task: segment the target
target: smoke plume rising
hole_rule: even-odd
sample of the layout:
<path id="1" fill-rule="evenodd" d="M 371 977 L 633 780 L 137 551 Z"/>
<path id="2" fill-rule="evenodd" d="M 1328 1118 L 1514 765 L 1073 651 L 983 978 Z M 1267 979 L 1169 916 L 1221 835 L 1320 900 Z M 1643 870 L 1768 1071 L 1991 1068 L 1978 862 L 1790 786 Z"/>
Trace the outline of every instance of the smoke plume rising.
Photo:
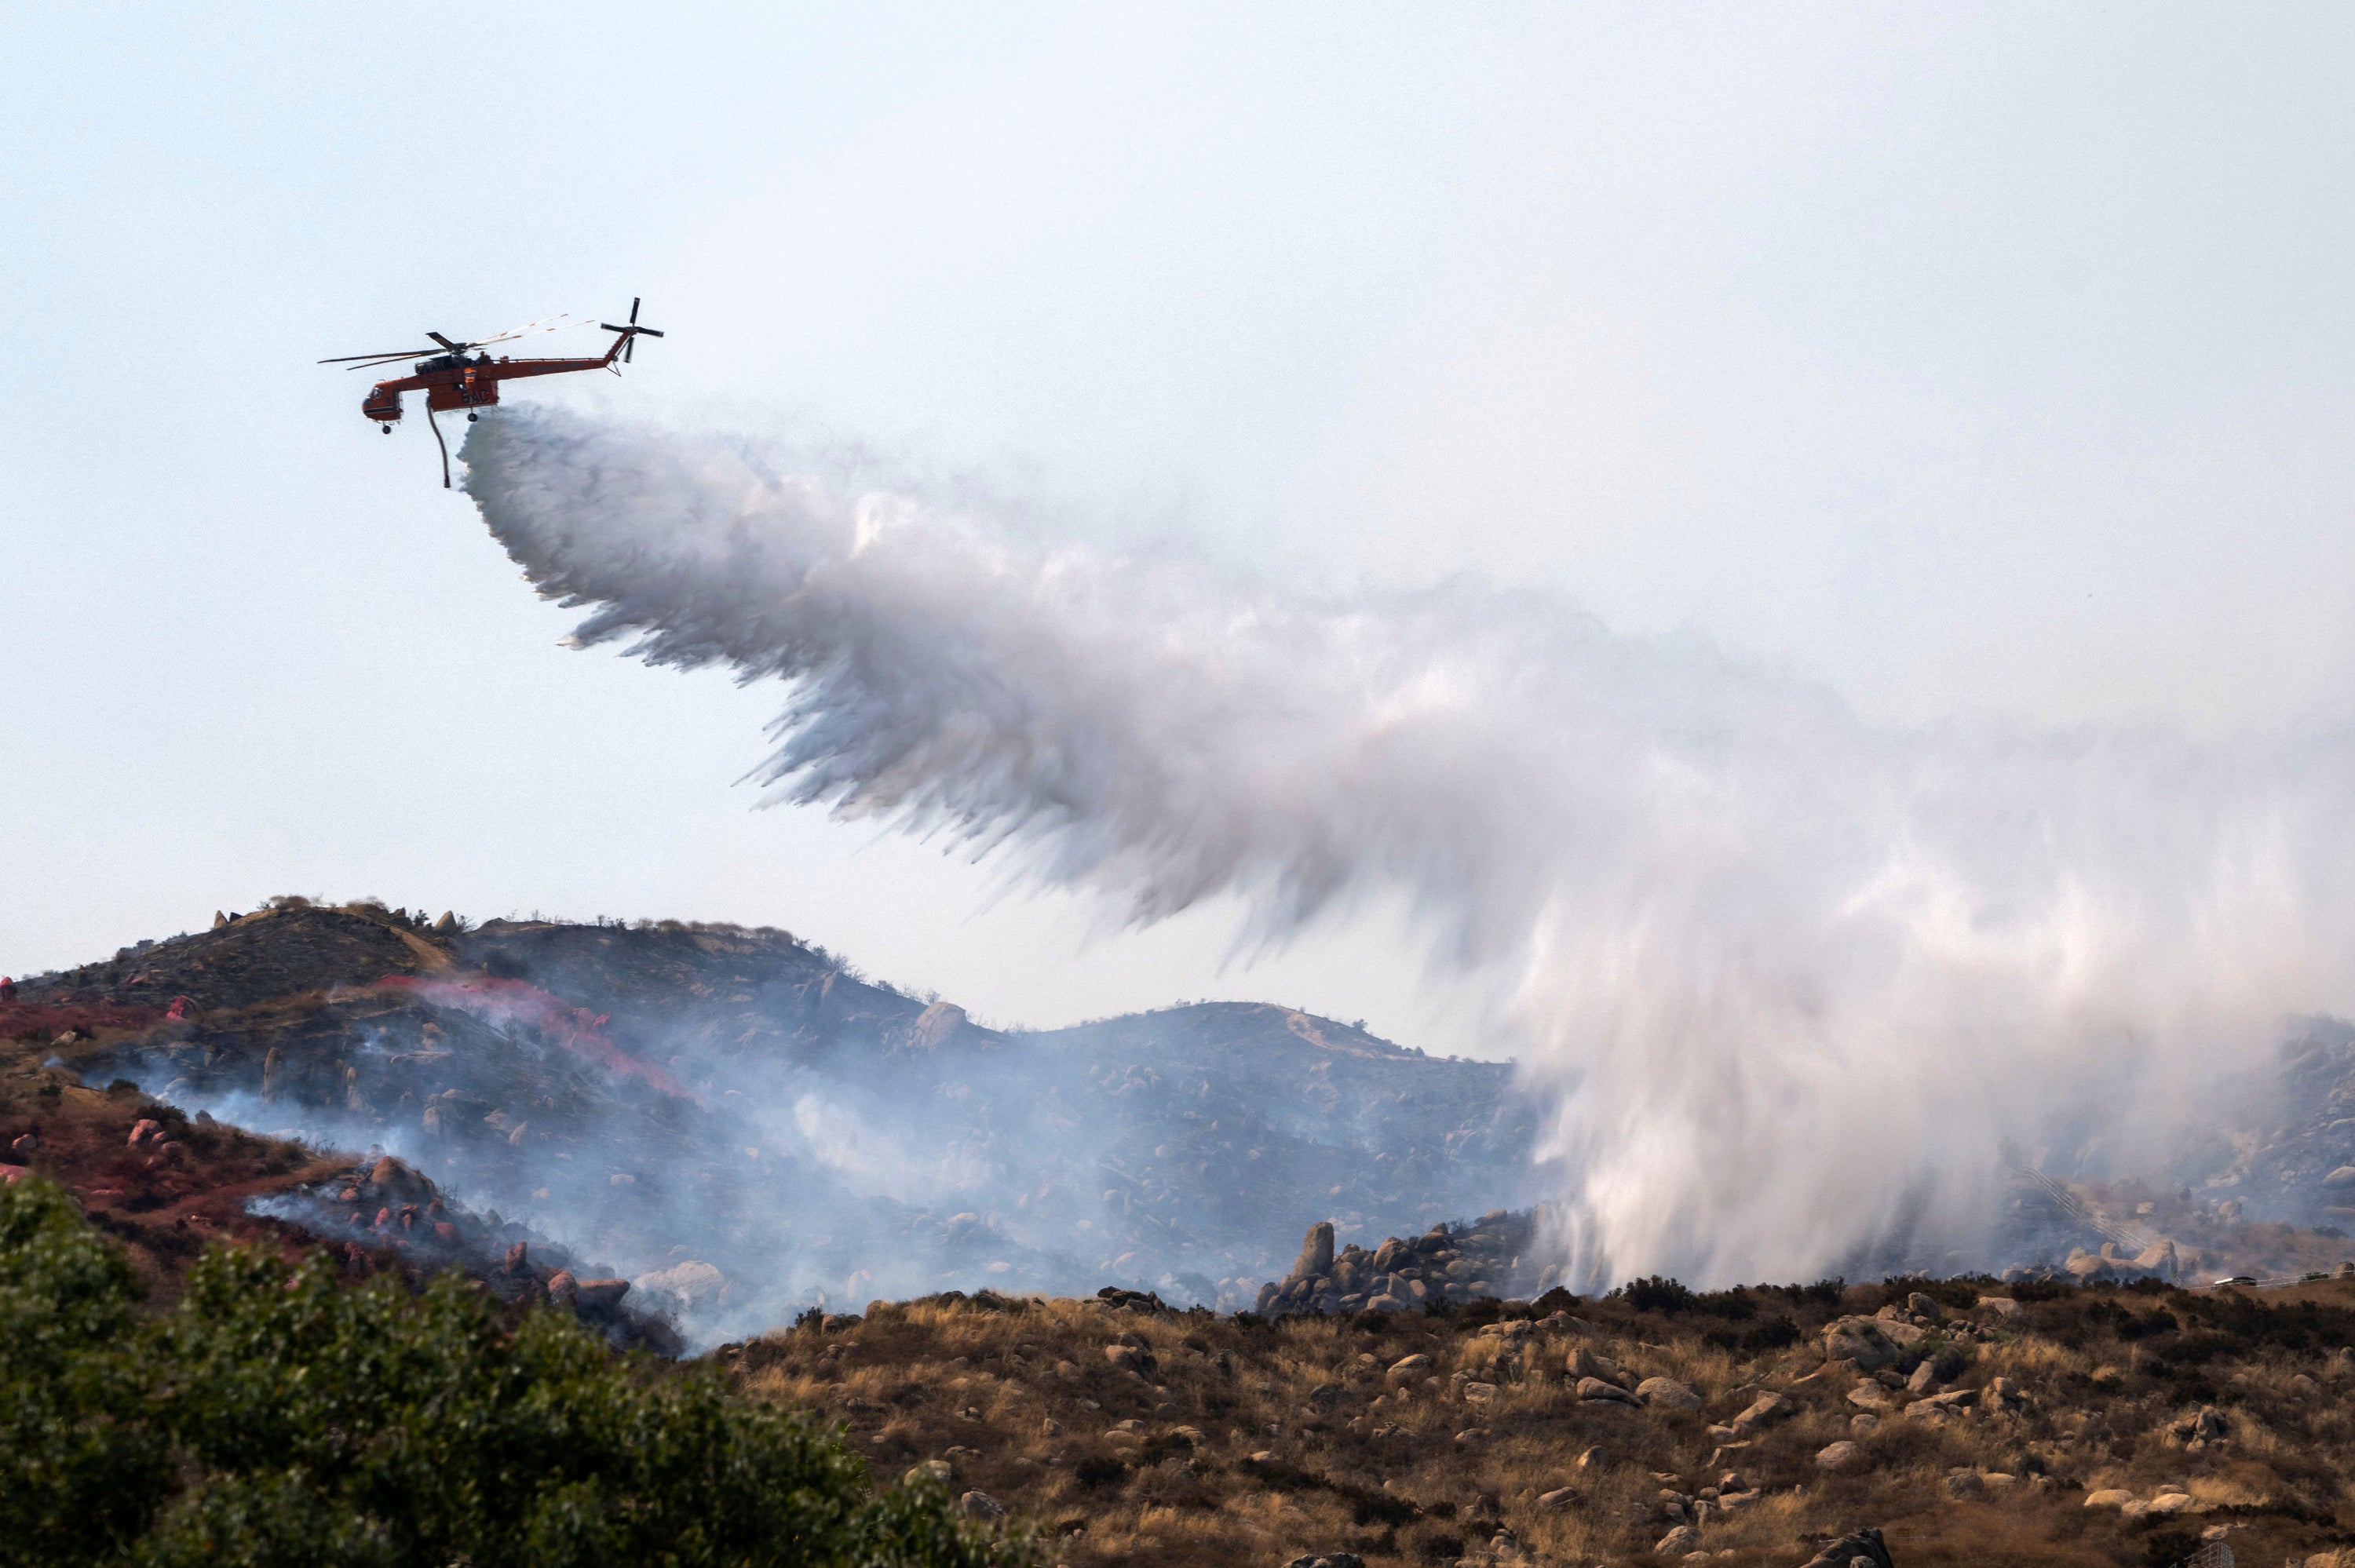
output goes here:
<path id="1" fill-rule="evenodd" d="M 2168 1127 L 2222 1077 L 2264 1059 L 2286 1012 L 2347 1006 L 2355 960 L 2348 888 L 2355 749 L 2341 732 L 2275 733 L 2208 746 L 2158 729 L 2028 733 L 1991 726 L 1874 727 L 1821 688 L 1742 664 L 1695 639 L 1625 638 L 1559 599 L 1459 582 L 1416 593 L 1310 597 L 1167 556 L 1115 556 L 783 447 L 510 408 L 474 427 L 464 452 L 481 514 L 542 596 L 590 609 L 576 639 L 683 669 L 717 664 L 787 687 L 762 777 L 773 797 L 973 846 L 1031 881 L 1110 894 L 1145 923 L 1222 894 L 1243 899 L 1259 939 L 1275 940 L 1368 892 L 1402 891 L 1444 959 L 1489 984 L 1549 1120 L 1542 1152 L 1560 1166 L 1562 1255 L 1585 1285 L 1659 1270 L 1700 1282 L 1801 1276 L 1891 1247 L 1977 1263 L 2006 1147 L 2053 1162 L 2157 1157 Z"/>

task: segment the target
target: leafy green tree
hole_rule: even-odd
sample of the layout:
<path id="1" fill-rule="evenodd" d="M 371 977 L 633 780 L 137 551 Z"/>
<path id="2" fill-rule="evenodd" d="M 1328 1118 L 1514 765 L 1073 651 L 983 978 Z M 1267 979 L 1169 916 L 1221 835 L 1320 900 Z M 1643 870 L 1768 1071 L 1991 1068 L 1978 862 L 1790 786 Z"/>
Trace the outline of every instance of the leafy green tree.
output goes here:
<path id="1" fill-rule="evenodd" d="M 0 1552 L 13 1561 L 73 1564 L 113 1560 L 143 1531 L 164 1494 L 169 1475 L 165 1442 L 145 1420 L 144 1382 L 136 1355 L 138 1281 L 118 1251 L 92 1230 L 65 1193 L 44 1181 L 22 1180 L 0 1192 Z"/>
<path id="2" fill-rule="evenodd" d="M 958 1526 L 937 1488 L 873 1493 L 863 1463 L 808 1417 L 742 1400 L 715 1371 L 617 1356 L 560 1313 L 533 1310 L 516 1319 L 454 1275 L 413 1294 L 389 1278 L 350 1287 L 318 1257 L 294 1266 L 260 1251 L 216 1248 L 196 1265 L 181 1304 L 162 1324 L 139 1326 L 129 1269 L 55 1188 L 23 1181 L 0 1194 L 0 1398 L 13 1414 L 0 1469 L 0 1562 L 416 1568 L 661 1564 L 679 1568 L 998 1568 L 1028 1560 L 1020 1546 L 980 1539 Z"/>

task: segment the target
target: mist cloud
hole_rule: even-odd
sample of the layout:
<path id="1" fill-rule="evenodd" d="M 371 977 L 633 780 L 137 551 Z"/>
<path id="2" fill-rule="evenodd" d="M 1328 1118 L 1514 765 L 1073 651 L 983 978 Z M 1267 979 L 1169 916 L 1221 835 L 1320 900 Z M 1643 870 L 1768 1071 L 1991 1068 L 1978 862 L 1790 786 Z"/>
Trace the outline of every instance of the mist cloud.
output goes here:
<path id="1" fill-rule="evenodd" d="M 1414 594 L 1304 595 L 1172 556 L 1117 555 L 785 446 L 508 408 L 473 428 L 464 452 L 481 514 L 542 596 L 590 610 L 577 641 L 682 669 L 715 665 L 787 685 L 762 779 L 771 796 L 992 853 L 1022 879 L 1108 894 L 1145 923 L 1222 894 L 1242 898 L 1259 938 L 1274 941 L 1367 893 L 1403 891 L 1444 959 L 1486 981 L 1522 1048 L 1524 1087 L 1545 1101 L 1565 1221 L 1554 1242 L 1587 1285 L 1657 1270 L 1700 1281 L 1801 1276 L 1897 1236 L 1970 1247 L 1983 1234 L 2006 1141 L 2063 1164 L 2092 1145 L 2126 1158 L 2220 1078 L 2263 1060 L 2286 1012 L 2347 1006 L 2355 959 L 2349 909 L 2355 747 L 2342 732 L 2273 733 L 2208 745 L 2158 729 L 2025 733 L 1991 726 L 1876 728 L 1820 687 L 1740 662 L 1695 638 L 1625 638 L 1560 599 L 1459 581 Z"/>

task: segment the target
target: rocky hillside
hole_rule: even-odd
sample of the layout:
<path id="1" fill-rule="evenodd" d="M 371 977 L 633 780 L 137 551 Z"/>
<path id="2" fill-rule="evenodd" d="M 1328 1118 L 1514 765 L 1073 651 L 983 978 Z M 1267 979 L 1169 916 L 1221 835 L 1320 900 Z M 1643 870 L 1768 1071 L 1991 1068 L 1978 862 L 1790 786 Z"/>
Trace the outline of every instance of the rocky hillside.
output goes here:
<path id="1" fill-rule="evenodd" d="M 1433 1059 L 1334 1022 L 1270 1006 L 1204 1004 L 1037 1034 L 987 1030 L 950 1003 L 902 996 L 783 932 L 725 927 L 491 922 L 476 929 L 365 904 L 327 909 L 292 900 L 18 986 L 26 1007 L 118 1010 L 105 1032 L 55 1031 L 62 1061 L 237 1126 L 407 1161 L 462 1202 L 646 1278 L 691 1279 L 681 1301 L 712 1333 L 754 1330 L 801 1307 L 943 1288 L 1092 1289 L 1110 1281 L 1183 1300 L 1245 1307 L 1285 1262 L 1266 1239 L 1327 1216 L 1364 1239 L 1527 1199 L 1532 1122 L 1508 1097 L 1505 1066 Z"/>
<path id="2" fill-rule="evenodd" d="M 619 1345 L 676 1353 L 684 1347 L 662 1316 L 663 1300 L 628 1302 L 632 1284 L 495 1213 L 484 1216 L 443 1194 L 428 1178 L 389 1156 L 359 1162 L 294 1141 L 254 1134 L 143 1094 L 127 1079 L 96 1088 L 59 1062 L 51 1034 L 92 1033 L 99 1049 L 111 1031 L 142 1024 L 102 1022 L 103 1012 L 70 1003 L 66 1030 L 43 1004 L 19 1002 L 0 1012 L 0 1183 L 34 1172 L 59 1182 L 100 1229 L 117 1240 L 157 1305 L 174 1300 L 188 1266 L 210 1242 L 262 1245 L 285 1253 L 326 1251 L 355 1278 L 389 1271 L 410 1278 L 452 1268 L 475 1277 L 504 1299 L 563 1304 Z"/>
<path id="3" fill-rule="evenodd" d="M 1897 1568 L 2147 1568 L 2355 1563 L 2355 1278 L 2264 1291 L 1913 1278 L 1697 1293 L 1657 1280 L 1583 1301 L 1566 1294 L 1341 1315 L 1211 1316 L 1114 1290 L 1089 1301 L 948 1295 L 819 1319 L 718 1351 L 752 1395 L 821 1409 L 841 1423 L 883 1478 L 928 1472 L 946 1479 L 971 1512 L 1038 1528 L 1061 1563 L 1241 1564 L 1561 1568 L 1702 1562 L 1738 1568 L 1847 1564 L 1860 1528 L 1877 1530 Z"/>

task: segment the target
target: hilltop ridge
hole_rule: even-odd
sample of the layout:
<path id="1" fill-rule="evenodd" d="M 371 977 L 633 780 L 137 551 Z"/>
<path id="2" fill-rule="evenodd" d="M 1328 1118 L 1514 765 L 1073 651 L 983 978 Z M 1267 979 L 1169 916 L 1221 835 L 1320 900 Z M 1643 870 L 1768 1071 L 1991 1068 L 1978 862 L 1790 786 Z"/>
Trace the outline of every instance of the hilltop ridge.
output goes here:
<path id="1" fill-rule="evenodd" d="M 19 984 L 18 1019 L 42 1013 L 71 1065 L 248 1128 L 400 1157 L 463 1200 L 644 1274 L 695 1260 L 727 1279 L 699 1308 L 745 1332 L 811 1301 L 856 1304 L 876 1294 L 959 1287 L 1089 1290 L 1107 1282 L 1229 1308 L 1246 1305 L 1285 1261 L 1270 1239 L 1327 1217 L 1366 1239 L 1529 1199 L 1534 1121 L 1499 1064 L 1432 1058 L 1342 1022 L 1270 1004 L 1203 1002 L 1039 1033 L 987 1028 L 948 1001 L 906 996 L 785 932 L 720 926 L 492 920 L 476 927 L 367 903 L 333 906 L 292 901 Z M 107 1028 L 59 1031 L 55 1023 L 100 1005 L 119 1010 Z"/>

